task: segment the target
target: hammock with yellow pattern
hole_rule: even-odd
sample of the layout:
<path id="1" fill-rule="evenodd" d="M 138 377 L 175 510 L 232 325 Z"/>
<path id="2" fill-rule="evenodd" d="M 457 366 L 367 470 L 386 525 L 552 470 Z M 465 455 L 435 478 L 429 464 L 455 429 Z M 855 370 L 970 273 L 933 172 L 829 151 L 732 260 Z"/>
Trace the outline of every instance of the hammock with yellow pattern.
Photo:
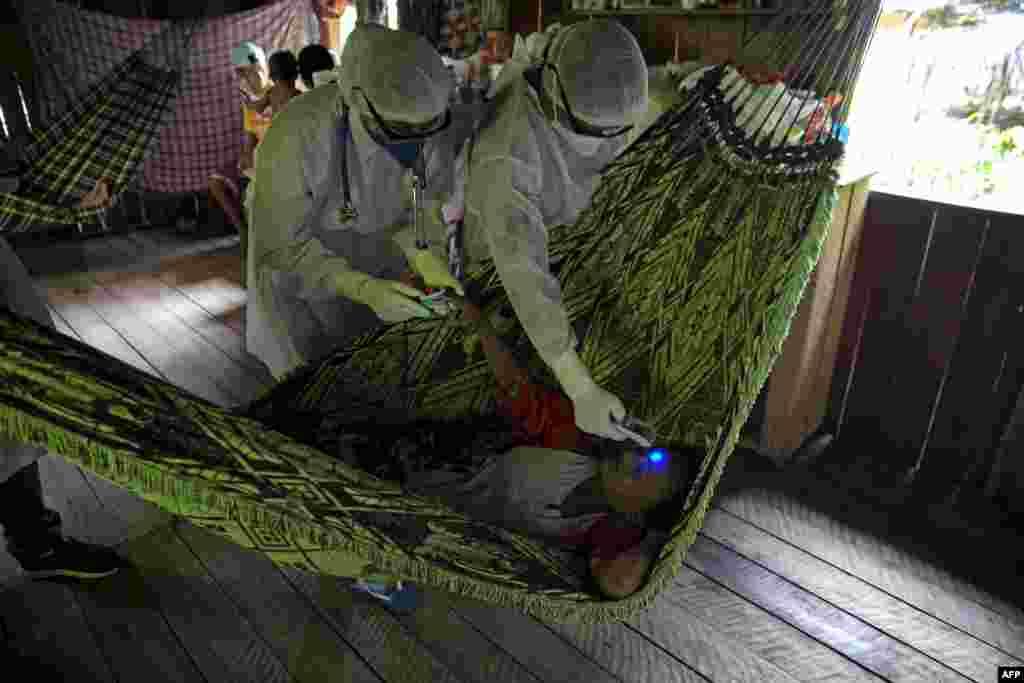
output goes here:
<path id="1" fill-rule="evenodd" d="M 0 434 L 40 445 L 169 511 L 265 554 L 277 563 L 344 577 L 367 564 L 394 575 L 555 620 L 605 621 L 628 618 L 648 605 L 678 573 L 757 395 L 777 358 L 823 243 L 835 200 L 835 168 L 844 151 L 834 126 L 797 144 L 767 145 L 736 116 L 743 108 L 731 96 L 725 66 L 705 72 L 606 172 L 590 207 L 574 226 L 562 226 L 551 233 L 550 250 L 571 319 L 586 326 L 581 354 L 597 382 L 622 396 L 630 413 L 653 423 L 668 441 L 703 447 L 705 457 L 678 513 L 678 519 L 643 588 L 626 599 L 610 601 L 586 592 L 585 568 L 542 542 L 473 519 L 354 468 L 338 456 L 338 445 L 371 419 L 400 428 L 415 421 L 485 423 L 493 405 L 493 381 L 484 360 L 463 356 L 463 328 L 456 319 L 419 320 L 383 327 L 284 380 L 242 412 L 223 410 L 51 330 L 0 311 Z M 836 62 L 846 80 L 823 82 L 828 73 L 815 58 L 812 72 L 789 71 L 822 93 L 849 92 L 879 11 L 877 1 L 824 6 L 822 13 L 783 16 L 780 26 L 808 37 L 816 20 L 820 35 L 842 32 L 856 49 Z M 509 303 L 492 263 L 486 263 L 470 278 L 495 308 Z M 509 335 L 522 349 L 529 344 L 520 328 Z M 789 53 L 777 70 L 804 63 Z"/>

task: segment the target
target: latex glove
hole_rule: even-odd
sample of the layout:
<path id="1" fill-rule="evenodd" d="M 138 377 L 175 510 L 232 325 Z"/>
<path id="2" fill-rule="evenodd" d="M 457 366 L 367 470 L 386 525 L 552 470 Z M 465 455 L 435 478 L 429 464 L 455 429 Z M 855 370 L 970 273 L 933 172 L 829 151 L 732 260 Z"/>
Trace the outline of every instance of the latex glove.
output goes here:
<path id="1" fill-rule="evenodd" d="M 453 288 L 460 296 L 464 296 L 463 286 L 450 274 L 447 263 L 428 249 L 419 249 L 416 245 L 414 227 L 406 227 L 395 234 L 392 239 L 401 249 L 413 270 L 422 278 L 426 287 L 438 289 Z M 442 214 L 442 207 L 436 203 L 429 203 L 424 209 L 422 218 L 425 222 L 426 237 L 436 243 L 445 239 L 447 229 Z"/>
<path id="2" fill-rule="evenodd" d="M 369 306 L 383 322 L 400 322 L 414 318 L 432 318 L 433 313 L 417 301 L 424 293 L 399 281 L 377 278 L 357 271 L 349 270 L 334 276 L 336 289 L 341 295 Z"/>
<path id="3" fill-rule="evenodd" d="M 626 411 L 620 399 L 598 386 L 574 350 L 570 350 L 557 359 L 551 366 L 562 387 L 573 403 L 576 425 L 582 431 L 616 441 L 626 440 L 626 435 L 619 431 L 612 420 L 621 421 L 625 418 Z"/>
<path id="4" fill-rule="evenodd" d="M 416 273 L 421 277 L 427 287 L 435 289 L 446 289 L 450 288 L 456 291 L 460 296 L 464 296 L 464 290 L 462 286 L 451 274 L 446 264 L 428 249 L 415 249 L 410 258 L 410 264 Z"/>

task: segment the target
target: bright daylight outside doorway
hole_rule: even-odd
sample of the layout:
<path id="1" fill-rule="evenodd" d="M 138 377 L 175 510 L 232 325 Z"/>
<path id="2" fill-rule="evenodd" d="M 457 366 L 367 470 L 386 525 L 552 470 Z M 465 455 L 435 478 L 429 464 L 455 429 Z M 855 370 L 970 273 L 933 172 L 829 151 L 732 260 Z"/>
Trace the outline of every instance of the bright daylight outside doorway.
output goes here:
<path id="1" fill-rule="evenodd" d="M 878 172 L 871 186 L 875 190 L 1000 211 L 1024 214 L 1024 64 L 1024 0 L 988 0 L 984 3 L 943 3 L 939 0 L 884 0 L 883 16 L 852 103 L 849 154 Z"/>

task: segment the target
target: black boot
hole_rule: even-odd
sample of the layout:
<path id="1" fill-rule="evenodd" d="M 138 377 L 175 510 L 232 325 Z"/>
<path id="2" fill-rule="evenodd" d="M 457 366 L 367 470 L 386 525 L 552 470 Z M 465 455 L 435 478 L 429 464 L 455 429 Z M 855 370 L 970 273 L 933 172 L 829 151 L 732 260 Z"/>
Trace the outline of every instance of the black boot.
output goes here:
<path id="1" fill-rule="evenodd" d="M 63 577 L 77 579 L 97 579 L 112 575 L 125 565 L 124 561 L 111 550 L 64 538 L 61 533 L 61 520 L 59 514 L 44 505 L 37 463 L 33 463 L 19 471 L 0 485 L 0 523 L 4 528 L 9 552 L 19 563 L 29 578 L 37 579 Z"/>

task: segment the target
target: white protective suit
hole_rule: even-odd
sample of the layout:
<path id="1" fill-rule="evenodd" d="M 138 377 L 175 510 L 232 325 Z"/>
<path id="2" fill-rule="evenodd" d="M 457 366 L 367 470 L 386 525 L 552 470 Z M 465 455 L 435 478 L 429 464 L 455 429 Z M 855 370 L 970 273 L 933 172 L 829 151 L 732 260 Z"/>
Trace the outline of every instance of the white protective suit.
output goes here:
<path id="1" fill-rule="evenodd" d="M 467 273 L 481 260 L 492 256 L 516 314 L 541 358 L 553 368 L 576 407 L 577 425 L 586 431 L 615 439 L 622 439 L 602 413 L 606 408 L 621 419 L 622 403 L 595 386 L 575 353 L 575 339 L 562 300 L 560 284 L 550 271 L 547 230 L 552 226 L 574 223 L 591 199 L 603 168 L 625 148 L 627 136 L 605 139 L 580 136 L 546 119 L 534 88 L 522 77 L 530 64 L 521 55 L 504 66 L 497 83 L 493 108 L 473 141 L 463 151 L 458 164 L 468 164 L 465 190 L 463 247 Z M 634 39 L 612 36 L 634 50 L 624 59 L 621 51 L 592 58 L 587 67 L 606 75 L 615 68 L 627 74 L 616 88 L 604 93 L 607 106 L 602 113 L 594 103 L 601 93 L 574 113 L 594 125 L 621 125 L 642 115 L 647 107 L 647 72 Z M 597 51 L 601 36 L 585 33 L 606 31 L 608 22 L 586 22 L 561 31 L 585 27 L 577 37 Z M 463 198 L 458 189 L 446 207 L 451 215 L 461 215 Z M 440 221 L 432 222 L 431 247 L 443 243 Z M 588 87 L 582 77 L 576 83 L 578 91 Z M 538 41 L 526 40 L 527 45 L 536 46 Z M 557 35 L 551 45 L 560 44 Z M 570 74 L 560 74 L 568 82 Z"/>
<path id="2" fill-rule="evenodd" d="M 5 239 L 0 238 L 0 304 L 10 309 L 14 313 L 54 329 L 53 320 L 45 302 L 35 286 L 27 271 Z M 4 482 L 22 468 L 31 464 L 47 453 L 46 449 L 27 445 L 0 437 L 0 483 Z"/>
<path id="3" fill-rule="evenodd" d="M 256 159 L 256 175 L 249 198 L 251 273 L 246 333 L 247 349 L 263 361 L 277 378 L 376 327 L 381 322 L 370 307 L 339 295 L 337 279 L 354 270 L 393 282 L 407 268 L 404 253 L 389 237 L 411 220 L 411 174 L 366 132 L 352 88 L 361 84 L 369 96 L 381 92 L 380 81 L 393 84 L 397 79 L 388 77 L 403 65 L 389 63 L 397 32 L 362 25 L 350 37 L 342 62 L 340 83 L 323 85 L 294 99 L 277 117 L 262 142 Z M 443 112 L 451 95 L 451 80 L 434 51 L 438 69 L 448 81 L 442 83 L 434 73 L 414 65 L 416 78 L 394 87 L 372 102 L 380 115 L 396 121 L 405 106 L 408 118 L 433 107 Z M 453 126 L 447 132 L 428 139 L 424 147 L 427 173 L 427 197 L 449 191 L 454 157 Z M 343 204 L 343 152 L 356 219 L 342 222 L 338 214 Z M 348 126 L 344 125 L 343 102 L 349 102 Z"/>

